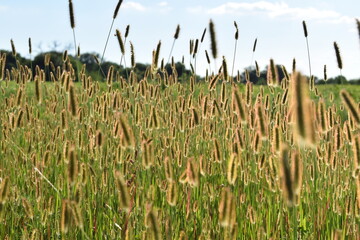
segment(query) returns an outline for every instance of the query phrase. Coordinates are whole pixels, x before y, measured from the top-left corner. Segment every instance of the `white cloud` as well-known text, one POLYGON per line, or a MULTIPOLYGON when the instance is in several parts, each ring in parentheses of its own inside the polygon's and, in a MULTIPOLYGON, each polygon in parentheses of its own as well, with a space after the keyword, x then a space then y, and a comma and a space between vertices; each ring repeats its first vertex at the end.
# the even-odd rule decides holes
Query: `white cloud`
POLYGON ((146 11, 146 7, 139 3, 131 1, 127 2, 126 1, 123 5, 124 10, 125 9, 129 9, 144 12, 142 11, 146 11))
POLYGON ((168 2, 164 1, 161 2, 160 3, 159 1, 158 6, 163 7, 164 7, 168 6, 168 2))
POLYGON ((203 13, 206 11, 202 6, 197 6, 193 7, 187 8, 187 12, 194 14, 203 13))
POLYGON ((317 21, 336 23, 354 23, 354 18, 347 16, 342 15, 336 11, 328 10, 320 10, 312 7, 302 8, 290 7, 287 3, 281 2, 277 2, 259 1, 251 3, 228 2, 211 9, 205 9, 198 7, 188 9, 188 12, 193 13, 205 12, 209 14, 216 15, 234 14, 239 15, 265 15, 271 18, 284 17, 292 19, 319 20, 317 21))
POLYGON ((5 6, 1 6, 0 4, 0 12, 3 12, 7 10, 7 7, 5 6))

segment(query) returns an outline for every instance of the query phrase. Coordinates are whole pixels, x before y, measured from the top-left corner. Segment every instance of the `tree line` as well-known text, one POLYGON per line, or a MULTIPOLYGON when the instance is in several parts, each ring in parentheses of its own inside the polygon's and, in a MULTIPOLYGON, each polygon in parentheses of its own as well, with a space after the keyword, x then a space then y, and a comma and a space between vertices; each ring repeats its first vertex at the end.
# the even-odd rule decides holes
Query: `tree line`
MULTIPOLYGON (((99 58, 99 54, 95 53, 84 53, 76 58, 70 55, 68 57, 75 71, 79 71, 84 64, 86 65, 86 71, 89 76, 98 81, 104 81, 106 77, 107 73, 111 66, 122 76, 126 78, 132 69, 136 75, 138 79, 142 79, 146 71, 150 66, 149 64, 137 63, 135 68, 125 67, 113 62, 105 61, 99 64, 95 58, 99 58)), ((57 67, 63 65, 63 53, 55 51, 41 53, 35 56, 31 59, 23 57, 19 54, 14 56, 11 51, 0 50, 0 55, 6 54, 6 60, 5 69, 10 70, 17 67, 17 60, 21 65, 25 65, 34 69, 36 65, 41 69, 46 69, 45 62, 46 55, 50 56, 50 67, 54 72, 57 67)), ((237 76, 241 82, 246 82, 246 74, 248 75, 248 79, 255 85, 265 85, 267 82, 267 67, 262 71, 257 73, 256 68, 248 68, 237 76)), ((315 78, 315 84, 353 84, 360 85, 360 79, 347 80, 344 76, 338 76, 326 80, 316 77, 315 78)), ((193 71, 186 68, 184 64, 176 61, 175 66, 179 81, 185 80, 194 75, 193 71)), ((284 79, 284 74, 280 65, 276 65, 279 79, 284 79)), ((171 75, 173 70, 170 64, 166 64, 164 68, 169 75, 171 75)), ((205 77, 196 76, 197 81, 203 81, 205 77)))

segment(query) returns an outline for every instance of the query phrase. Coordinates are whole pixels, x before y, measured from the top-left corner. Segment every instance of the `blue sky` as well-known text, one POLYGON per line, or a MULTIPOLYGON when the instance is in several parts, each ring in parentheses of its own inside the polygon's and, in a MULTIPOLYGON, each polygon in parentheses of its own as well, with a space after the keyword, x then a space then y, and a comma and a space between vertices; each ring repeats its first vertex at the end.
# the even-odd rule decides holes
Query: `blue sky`
MULTIPOLYGON (((234 29, 233 21, 237 21, 239 28, 239 40, 235 66, 235 70, 242 70, 250 65, 254 39, 259 38, 254 58, 262 70, 272 57, 277 64, 282 64, 291 69, 292 59, 296 57, 298 69, 308 75, 306 44, 302 27, 302 19, 307 22, 313 74, 323 77, 323 64, 327 65, 329 77, 339 74, 332 42, 337 41, 341 51, 344 67, 342 73, 348 78, 360 78, 360 44, 354 18, 359 18, 360 0, 304 0, 300 1, 256 0, 237 1, 203 0, 132 0, 125 0, 115 21, 113 33, 117 27, 123 34, 127 24, 131 25, 129 38, 135 46, 136 62, 151 63, 152 50, 156 48, 158 41, 162 40, 161 58, 167 59, 173 39, 173 35, 177 24, 181 26, 180 36, 175 45, 173 54, 176 61, 181 61, 183 54, 188 68, 189 56, 189 40, 199 38, 210 19, 214 20, 217 35, 219 55, 217 62, 219 66, 223 55, 231 66, 234 49, 234 29)), ((62 51, 72 43, 72 31, 70 27, 67 0, 39 0, 35 1, 21 0, 0 0, 0 49, 10 49, 10 39, 14 40, 18 53, 27 57, 28 37, 32 38, 34 53, 50 50, 55 40, 61 45, 56 49, 62 51)), ((117 0, 73 0, 75 12, 77 42, 81 44, 81 52, 102 52, 117 0)), ((207 67, 204 51, 210 47, 209 35, 207 34, 198 57, 197 72, 203 76, 207 67)), ((105 59, 119 63, 120 51, 116 38, 111 36, 105 59)), ((127 53, 129 57, 129 44, 127 43, 127 53)))

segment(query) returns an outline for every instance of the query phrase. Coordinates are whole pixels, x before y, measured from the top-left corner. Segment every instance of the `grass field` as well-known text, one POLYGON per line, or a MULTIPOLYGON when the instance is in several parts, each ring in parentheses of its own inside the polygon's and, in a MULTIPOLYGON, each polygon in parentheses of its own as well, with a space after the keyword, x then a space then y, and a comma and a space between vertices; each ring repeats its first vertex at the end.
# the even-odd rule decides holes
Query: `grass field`
POLYGON ((359 239, 360 226, 359 127, 356 117, 359 112, 360 86, 338 85, 321 85, 307 95, 308 84, 296 74, 280 87, 256 86, 229 83, 213 77, 208 82, 179 84, 167 79, 147 78, 138 82, 115 77, 106 83, 94 82, 83 73, 82 83, 73 83, 71 72, 63 71, 56 82, 45 82, 41 75, 37 75, 34 81, 17 76, 18 81, 0 82, 0 209, 1 216, 0 239, 237 239, 359 239), (354 100, 348 103, 340 97, 343 88, 354 100))

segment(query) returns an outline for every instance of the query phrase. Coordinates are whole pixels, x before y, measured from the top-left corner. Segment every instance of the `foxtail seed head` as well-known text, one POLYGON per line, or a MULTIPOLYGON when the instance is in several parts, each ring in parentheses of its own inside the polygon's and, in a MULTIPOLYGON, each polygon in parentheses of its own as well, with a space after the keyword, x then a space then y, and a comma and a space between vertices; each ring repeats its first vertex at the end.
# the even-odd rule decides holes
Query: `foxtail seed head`
POLYGON ((72 0, 69 0, 69 8, 70 22, 71 28, 74 29, 75 27, 75 23, 74 10, 72 0))
POLYGON ((307 38, 308 37, 308 33, 306 23, 305 21, 302 22, 303 26, 304 36, 307 38))
POLYGON ((178 24, 176 28, 175 34, 174 35, 174 39, 178 39, 180 31, 180 25, 178 24))
POLYGON ((217 57, 217 48, 216 35, 215 28, 214 24, 212 20, 210 20, 209 25, 210 32, 211 44, 212 55, 215 60, 217 57))
POLYGON ((116 34, 120 48, 122 55, 125 55, 125 48, 124 43, 120 32, 117 28, 116 30, 116 34))
POLYGON ((113 18, 114 19, 117 17, 120 7, 123 1, 124 0, 119 0, 119 2, 118 2, 114 11, 113 18))
POLYGON ((340 70, 343 68, 342 58, 341 57, 339 48, 337 43, 335 41, 334 43, 334 47, 337 61, 338 67, 340 70))
POLYGON ((119 172, 115 172, 115 181, 118 193, 118 197, 119 203, 120 208, 125 211, 128 212, 130 211, 130 198, 128 189, 124 179, 121 173, 119 172))
POLYGON ((359 126, 360 122, 360 116, 359 111, 353 99, 347 91, 343 89, 340 93, 342 99, 345 104, 346 107, 350 113, 352 117, 359 126))

